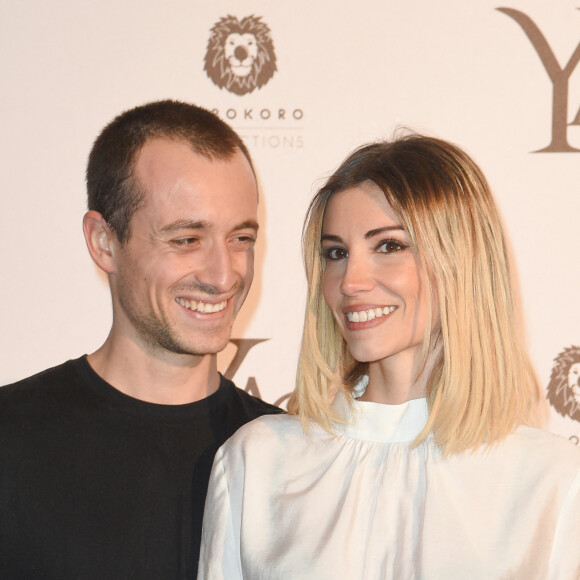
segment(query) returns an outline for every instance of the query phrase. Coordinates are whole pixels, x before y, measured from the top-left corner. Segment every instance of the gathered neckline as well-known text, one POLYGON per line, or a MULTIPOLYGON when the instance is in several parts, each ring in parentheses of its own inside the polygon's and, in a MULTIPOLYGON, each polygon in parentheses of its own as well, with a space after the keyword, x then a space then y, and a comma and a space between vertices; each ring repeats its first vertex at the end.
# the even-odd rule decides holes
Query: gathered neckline
POLYGON ((426 398, 413 399, 401 404, 386 404, 354 399, 351 407, 344 394, 340 392, 336 395, 333 406, 336 412, 345 420, 345 424, 336 424, 336 432, 351 438, 380 442, 412 442, 425 426, 428 416, 428 407, 426 398))

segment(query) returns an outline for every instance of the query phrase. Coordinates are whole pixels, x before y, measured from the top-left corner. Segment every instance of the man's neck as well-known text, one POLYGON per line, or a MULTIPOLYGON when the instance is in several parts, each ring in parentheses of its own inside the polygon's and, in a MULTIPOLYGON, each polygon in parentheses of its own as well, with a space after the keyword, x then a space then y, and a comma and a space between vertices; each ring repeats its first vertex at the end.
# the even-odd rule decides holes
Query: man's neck
POLYGON ((179 355, 157 349, 153 350, 129 341, 119 340, 110 335, 105 343, 96 351, 88 356, 88 362, 96 373, 113 387, 127 395, 140 400, 157 404, 174 405, 185 404, 201 400, 218 390, 220 379, 217 370, 217 358, 216 354, 198 355, 179 355))

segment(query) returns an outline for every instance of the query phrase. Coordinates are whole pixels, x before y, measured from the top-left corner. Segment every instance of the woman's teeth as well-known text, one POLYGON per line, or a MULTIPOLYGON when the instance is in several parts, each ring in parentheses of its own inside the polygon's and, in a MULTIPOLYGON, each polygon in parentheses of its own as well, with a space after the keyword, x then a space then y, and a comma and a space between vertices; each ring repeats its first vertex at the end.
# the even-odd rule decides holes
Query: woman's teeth
POLYGON ((376 308, 366 310, 350 312, 346 313, 347 318, 349 322, 363 322, 370 321, 377 318, 387 315, 394 311, 397 307, 393 305, 393 306, 378 307, 376 308))

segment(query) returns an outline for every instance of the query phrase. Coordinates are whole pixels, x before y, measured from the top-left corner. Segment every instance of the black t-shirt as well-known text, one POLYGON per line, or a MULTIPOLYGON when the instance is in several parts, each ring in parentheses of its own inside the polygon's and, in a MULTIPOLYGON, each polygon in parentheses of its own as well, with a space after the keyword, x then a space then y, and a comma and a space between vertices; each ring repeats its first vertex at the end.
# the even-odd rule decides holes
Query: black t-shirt
POLYGON ((0 579, 85 580, 170 580, 196 577, 203 507, 213 458, 217 448, 243 424, 258 416, 282 411, 244 392, 222 376, 219 389, 209 397, 194 403, 174 406, 148 403, 124 395, 99 377, 82 357, 0 389, 0 579))

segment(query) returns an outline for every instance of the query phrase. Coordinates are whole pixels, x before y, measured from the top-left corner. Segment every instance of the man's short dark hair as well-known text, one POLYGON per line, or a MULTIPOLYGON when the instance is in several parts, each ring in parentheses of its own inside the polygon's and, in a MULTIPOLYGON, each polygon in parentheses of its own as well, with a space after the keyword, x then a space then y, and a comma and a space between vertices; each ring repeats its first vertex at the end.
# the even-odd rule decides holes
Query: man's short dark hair
POLYGON ((210 111, 188 103, 172 100, 163 100, 136 107, 122 113, 106 126, 95 141, 89 156, 86 174, 88 201, 88 209, 100 212, 121 243, 127 242, 130 236, 130 220, 135 211, 143 204, 144 193, 134 178, 134 168, 137 155, 146 142, 153 138, 164 138, 186 142, 195 153, 209 159, 228 160, 239 150, 245 155, 253 169, 250 155, 242 140, 232 128, 210 111))

